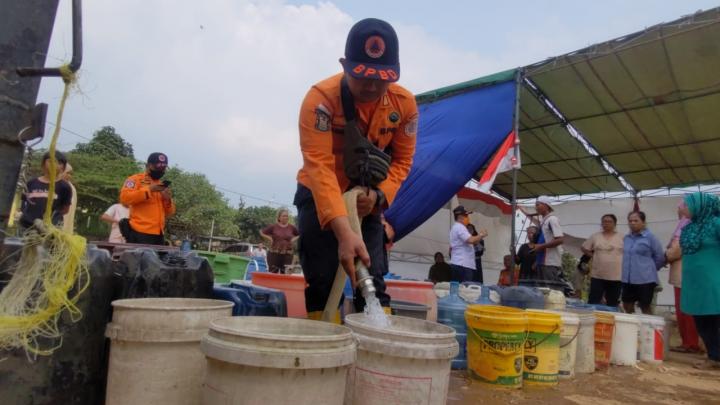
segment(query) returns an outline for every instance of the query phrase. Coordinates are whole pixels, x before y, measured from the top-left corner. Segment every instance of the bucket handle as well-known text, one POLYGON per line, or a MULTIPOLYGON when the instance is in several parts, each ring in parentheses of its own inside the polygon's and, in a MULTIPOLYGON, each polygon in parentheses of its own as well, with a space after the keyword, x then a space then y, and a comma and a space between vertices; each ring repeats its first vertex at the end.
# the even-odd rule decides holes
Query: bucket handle
MULTIPOLYGON (((504 352, 500 350, 496 349, 491 345, 475 331, 475 329, 468 325, 468 328, 477 339, 488 347, 496 354, 503 356, 510 356, 518 354, 516 351, 508 352, 504 352)), ((526 343, 529 336, 529 332, 526 325, 525 332, 525 336, 522 343, 523 349, 526 343)))
POLYGON ((565 344, 561 344, 560 347, 562 348, 567 346, 571 344, 577 337, 579 334, 580 328, 579 325, 574 336, 567 342, 565 344))
POLYGON ((552 331, 545 335, 545 337, 538 342, 533 345, 529 346, 528 349, 531 349, 536 347, 542 344, 543 343, 553 335, 559 328, 559 324, 556 324, 552 331))

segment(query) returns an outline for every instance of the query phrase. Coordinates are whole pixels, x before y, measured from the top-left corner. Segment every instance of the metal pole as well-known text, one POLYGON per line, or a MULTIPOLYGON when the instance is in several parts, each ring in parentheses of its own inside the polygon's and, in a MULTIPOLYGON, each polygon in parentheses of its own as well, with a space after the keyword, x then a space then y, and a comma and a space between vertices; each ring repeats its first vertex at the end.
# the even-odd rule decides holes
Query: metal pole
MULTIPOLYGON (((518 170, 516 165, 514 163, 512 173, 512 199, 511 203, 512 207, 511 228, 511 237, 510 254, 512 258, 512 263, 515 263, 517 238, 516 235, 516 222, 517 200, 517 174, 518 170)), ((523 69, 518 69, 516 73, 516 95, 513 128, 516 139, 514 146, 514 156, 517 160, 520 152, 519 145, 519 117, 520 91, 524 74, 523 69)))
POLYGON ((41 77, 19 77, 15 69, 24 66, 40 68, 44 66, 59 0, 0 0, 0 9, 2 13, 0 25, 0 232, 0 245, 3 240, 23 158, 24 147, 18 140, 19 132, 31 125, 33 109, 36 103, 41 77))
POLYGON ((208 251, 212 251, 212 242, 214 230, 214 225, 215 221, 213 217, 211 224, 211 230, 209 239, 208 244, 208 251))

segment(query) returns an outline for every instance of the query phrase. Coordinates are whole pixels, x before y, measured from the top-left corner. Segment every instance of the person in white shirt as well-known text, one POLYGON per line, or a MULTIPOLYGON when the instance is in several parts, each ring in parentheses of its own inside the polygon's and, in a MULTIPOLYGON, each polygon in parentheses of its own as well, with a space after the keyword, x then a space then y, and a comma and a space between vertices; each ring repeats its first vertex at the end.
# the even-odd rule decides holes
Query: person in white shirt
POLYGON ((119 222, 123 219, 129 217, 129 208, 121 204, 117 203, 109 207, 104 214, 101 215, 100 219, 105 222, 109 223, 111 226, 111 230, 108 241, 112 243, 126 243, 125 237, 124 239, 119 228, 119 222))
POLYGON ((261 257, 266 258, 267 256, 267 251, 264 246, 264 244, 260 243, 253 249, 252 254, 255 257, 261 257))
POLYGON ((458 206, 453 211, 455 222, 451 228, 449 235, 449 239, 451 251, 451 258, 450 263, 452 275, 452 280, 457 282, 470 281, 474 280, 475 264, 475 252, 474 245, 479 243, 487 234, 487 230, 480 230, 476 236, 471 235, 467 228, 469 221, 469 212, 462 206, 458 206))
POLYGON ((535 245, 533 251, 537 252, 538 268, 538 278, 542 280, 559 281, 562 267, 562 257, 563 251, 562 247, 564 236, 559 220, 556 216, 552 214, 553 210, 550 197, 545 196, 541 196, 537 198, 535 206, 537 213, 528 215, 531 216, 539 216, 539 219, 533 219, 533 222, 539 225, 541 232, 535 245))

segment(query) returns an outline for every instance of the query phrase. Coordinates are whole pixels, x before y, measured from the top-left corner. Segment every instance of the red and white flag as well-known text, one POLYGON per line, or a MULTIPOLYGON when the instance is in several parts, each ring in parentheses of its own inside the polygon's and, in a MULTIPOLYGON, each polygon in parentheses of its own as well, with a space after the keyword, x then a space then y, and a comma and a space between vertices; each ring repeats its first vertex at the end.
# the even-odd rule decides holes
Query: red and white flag
POLYGON ((479 181, 480 190, 486 193, 489 193, 497 175, 500 173, 521 167, 520 156, 515 156, 516 144, 519 144, 519 140, 514 131, 512 131, 499 148, 498 150, 479 181))

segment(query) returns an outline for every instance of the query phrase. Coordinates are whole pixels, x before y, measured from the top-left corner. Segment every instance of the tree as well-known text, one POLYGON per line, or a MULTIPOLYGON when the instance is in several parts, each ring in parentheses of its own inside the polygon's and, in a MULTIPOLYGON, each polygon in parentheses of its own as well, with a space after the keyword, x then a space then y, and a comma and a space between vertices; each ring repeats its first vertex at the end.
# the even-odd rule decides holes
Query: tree
POLYGON ((180 237, 209 235, 214 219, 214 236, 238 237, 238 227, 234 221, 235 213, 224 196, 208 180, 203 174, 186 172, 176 166, 169 168, 164 178, 172 182, 171 188, 176 206, 176 214, 168 220, 168 233, 180 237))
POLYGON ((73 166, 72 182, 75 186, 78 194, 78 209, 86 210, 91 213, 101 215, 109 206, 118 202, 120 189, 126 178, 140 170, 139 165, 133 159, 116 157, 111 159, 96 155, 79 152, 68 153, 68 161, 73 166))
POLYGON ((111 159, 124 158, 135 159, 132 145, 123 139, 121 135, 117 133, 114 127, 110 126, 105 126, 94 133, 93 137, 89 142, 77 144, 74 152, 82 153, 95 156, 100 156, 111 159))
POLYGON ((269 206, 255 206, 245 207, 242 203, 237 211, 235 222, 239 229, 239 235, 241 239, 253 242, 261 242, 262 240, 259 234, 260 230, 267 226, 276 222, 277 213, 277 209, 269 206))

